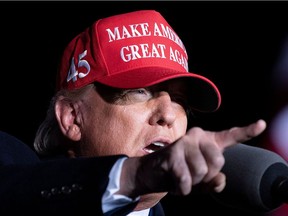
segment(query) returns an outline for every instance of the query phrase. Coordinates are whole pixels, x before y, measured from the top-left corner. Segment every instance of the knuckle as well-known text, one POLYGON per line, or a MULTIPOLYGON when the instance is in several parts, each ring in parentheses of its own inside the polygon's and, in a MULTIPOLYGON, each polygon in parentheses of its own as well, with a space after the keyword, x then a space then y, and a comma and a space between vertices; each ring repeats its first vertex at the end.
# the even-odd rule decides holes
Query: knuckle
POLYGON ((205 131, 201 128, 199 127, 194 127, 189 130, 189 134, 194 134, 192 135, 197 134, 201 134, 205 131))
POLYGON ((196 167, 194 171, 194 175, 200 177, 204 177, 208 172, 208 167, 206 166, 199 166, 197 167, 196 167))
POLYGON ((214 167, 217 167, 221 169, 224 165, 225 163, 225 159, 223 155, 218 155, 220 156, 217 156, 212 159, 212 163, 214 167))

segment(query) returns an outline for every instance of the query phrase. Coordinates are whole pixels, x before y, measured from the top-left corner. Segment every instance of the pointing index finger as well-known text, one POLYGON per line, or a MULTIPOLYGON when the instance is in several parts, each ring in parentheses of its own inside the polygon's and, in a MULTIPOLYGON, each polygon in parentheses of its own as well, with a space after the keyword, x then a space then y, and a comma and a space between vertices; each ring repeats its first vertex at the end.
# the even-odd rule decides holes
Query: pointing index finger
POLYGON ((219 147, 223 149, 229 146, 231 146, 235 144, 247 141, 254 137, 258 136, 260 134, 264 131, 266 127, 266 122, 261 119, 253 123, 243 127, 233 127, 227 130, 220 131, 215 133, 215 137, 216 141, 217 142, 219 147))

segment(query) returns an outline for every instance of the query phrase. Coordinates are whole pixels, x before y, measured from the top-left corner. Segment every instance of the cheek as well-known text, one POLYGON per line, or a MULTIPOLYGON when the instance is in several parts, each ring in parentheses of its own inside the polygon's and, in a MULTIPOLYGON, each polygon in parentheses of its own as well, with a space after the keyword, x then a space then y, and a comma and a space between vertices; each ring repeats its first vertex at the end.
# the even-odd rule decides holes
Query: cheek
POLYGON ((113 109, 109 109, 103 110, 102 114, 98 115, 94 114, 89 120, 89 126, 86 128, 92 128, 94 129, 87 134, 86 138, 89 139, 87 149, 95 155, 127 154, 129 155, 133 152, 137 151, 137 146, 135 146, 135 141, 139 138, 142 128, 144 124, 145 120, 143 113, 133 109, 129 109, 122 107, 114 107, 113 109))
POLYGON ((177 138, 179 138, 184 135, 186 134, 188 125, 188 121, 186 113, 182 112, 179 112, 174 123, 174 131, 177 138))
POLYGON ((120 140, 125 143, 126 143, 126 147, 127 146, 131 145, 139 134, 145 124, 145 113, 138 110, 132 109, 124 108, 120 110, 117 110, 117 112, 114 112, 114 117, 115 118, 111 119, 110 126, 112 131, 111 132, 114 139, 115 141, 120 140))

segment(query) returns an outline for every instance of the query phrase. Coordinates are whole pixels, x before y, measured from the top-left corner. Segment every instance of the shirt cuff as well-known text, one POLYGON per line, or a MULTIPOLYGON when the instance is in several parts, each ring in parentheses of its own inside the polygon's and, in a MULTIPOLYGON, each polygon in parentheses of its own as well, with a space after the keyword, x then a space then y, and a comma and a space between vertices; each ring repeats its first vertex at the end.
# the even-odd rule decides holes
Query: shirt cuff
POLYGON ((125 157, 117 160, 115 164, 113 166, 109 174, 109 182, 105 192, 104 193, 102 199, 102 209, 103 213, 105 213, 113 209, 124 206, 132 202, 136 202, 141 198, 139 197, 132 199, 126 196, 119 194, 115 194, 120 188, 120 178, 123 164, 127 157, 125 157))

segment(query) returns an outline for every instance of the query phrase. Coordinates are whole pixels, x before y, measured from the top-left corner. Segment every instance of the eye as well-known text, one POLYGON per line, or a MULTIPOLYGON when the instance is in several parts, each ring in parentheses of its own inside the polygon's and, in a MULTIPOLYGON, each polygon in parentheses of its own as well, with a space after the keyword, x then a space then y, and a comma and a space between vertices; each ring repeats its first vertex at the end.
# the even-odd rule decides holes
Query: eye
POLYGON ((130 93, 141 94, 147 94, 147 90, 143 88, 139 88, 141 89, 135 89, 129 90, 130 93))
POLYGON ((126 90, 126 92, 124 93, 131 95, 135 94, 135 95, 139 94, 140 95, 151 95, 151 92, 144 88, 139 88, 137 89, 132 89, 126 90))
POLYGON ((132 102, 141 102, 149 100, 152 96, 152 92, 145 88, 138 88, 136 89, 129 89, 124 91, 123 94, 126 99, 132 102))

